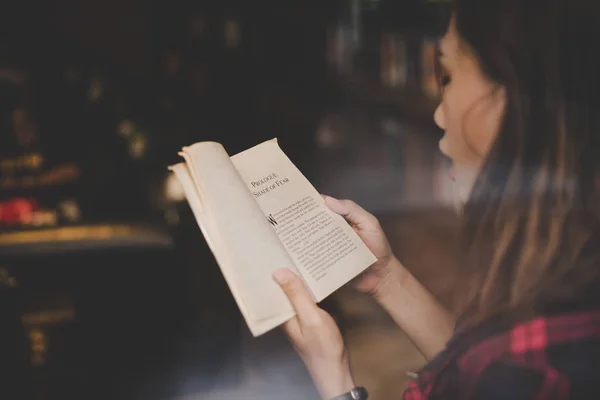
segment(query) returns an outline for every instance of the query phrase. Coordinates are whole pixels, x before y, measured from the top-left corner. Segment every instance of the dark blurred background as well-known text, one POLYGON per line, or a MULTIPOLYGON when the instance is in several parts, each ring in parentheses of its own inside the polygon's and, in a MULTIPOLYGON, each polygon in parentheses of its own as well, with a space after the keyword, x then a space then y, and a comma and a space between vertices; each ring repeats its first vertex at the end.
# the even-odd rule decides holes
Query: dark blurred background
MULTIPOLYGON (((354 200, 380 218, 398 255, 444 302, 450 290, 452 272, 446 255, 455 227, 445 160, 435 151, 440 134, 431 119, 438 99, 434 73, 435 42, 443 31, 450 7, 446 1, 408 0, 120 0, 89 1, 61 0, 4 2, 0 18, 0 383, 1 399, 306 399, 318 396, 305 370, 278 329, 258 339, 252 339, 185 201, 166 166, 177 162, 180 147, 204 140, 217 140, 232 154, 277 136, 283 149, 321 192, 354 200)), ((402 368, 414 368, 423 360, 410 343, 370 301, 345 288, 322 304, 339 321, 356 364, 357 380, 368 383, 374 399, 399 395, 405 383, 402 368)))

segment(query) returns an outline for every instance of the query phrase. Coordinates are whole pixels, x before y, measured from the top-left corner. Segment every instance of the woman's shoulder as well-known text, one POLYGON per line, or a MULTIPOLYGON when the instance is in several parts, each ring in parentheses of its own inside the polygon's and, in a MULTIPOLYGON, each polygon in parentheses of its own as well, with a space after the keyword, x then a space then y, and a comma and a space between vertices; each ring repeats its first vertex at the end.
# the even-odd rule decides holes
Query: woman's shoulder
POLYGON ((480 397, 505 394, 504 398, 549 398, 550 394, 562 394, 555 398, 576 398, 574 391, 582 390, 586 397, 590 398, 587 392, 598 387, 595 377, 600 369, 600 308, 547 315, 540 315, 527 320, 516 322, 507 329, 472 345, 455 360, 464 379, 471 379, 475 384, 472 389, 480 397))
POLYGON ((546 398, 545 393, 559 394, 558 398, 576 398, 579 391, 587 395, 590 389, 598 391, 600 387, 594 379, 600 369, 600 307, 578 309, 557 313, 545 313, 522 320, 511 321, 506 319, 489 321, 476 328, 457 333, 444 351, 421 372, 418 381, 412 383, 407 391, 429 393, 425 398, 436 398, 436 394, 444 398, 507 398, 513 399, 546 398))
POLYGON ((475 328, 473 332, 465 332, 464 337, 466 348, 457 358, 457 362, 465 367, 474 366, 481 368, 487 363, 494 360, 510 360, 515 363, 543 368, 549 364, 556 365, 560 364, 572 357, 582 360, 590 356, 590 351, 595 350, 597 356, 600 349, 600 308, 580 310, 556 314, 543 314, 508 324, 499 330, 494 330, 494 326, 475 328))

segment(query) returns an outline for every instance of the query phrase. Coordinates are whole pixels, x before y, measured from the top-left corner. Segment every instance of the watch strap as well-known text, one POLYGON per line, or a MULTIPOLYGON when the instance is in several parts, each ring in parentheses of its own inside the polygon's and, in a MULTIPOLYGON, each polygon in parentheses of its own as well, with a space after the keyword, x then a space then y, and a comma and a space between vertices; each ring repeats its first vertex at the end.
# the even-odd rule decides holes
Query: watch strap
POLYGON ((368 398, 368 393, 367 391, 364 387, 360 386, 362 387, 357 387, 346 393, 336 397, 330 400, 367 400, 368 398))

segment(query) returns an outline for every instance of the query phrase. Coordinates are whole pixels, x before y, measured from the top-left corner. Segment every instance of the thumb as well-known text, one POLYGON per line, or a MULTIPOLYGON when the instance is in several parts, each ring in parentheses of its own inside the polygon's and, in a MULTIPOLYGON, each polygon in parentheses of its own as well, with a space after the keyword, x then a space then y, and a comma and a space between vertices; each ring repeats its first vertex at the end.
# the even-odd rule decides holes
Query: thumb
POLYGON ((359 228, 373 225, 376 221, 375 217, 351 200, 339 200, 329 196, 324 196, 327 206, 334 212, 344 217, 350 224, 358 226, 359 228))
POLYGON ((300 278, 288 269, 283 268, 276 271, 273 276, 277 283, 279 284, 290 301, 302 325, 308 323, 319 318, 319 309, 313 300, 311 295, 300 278))

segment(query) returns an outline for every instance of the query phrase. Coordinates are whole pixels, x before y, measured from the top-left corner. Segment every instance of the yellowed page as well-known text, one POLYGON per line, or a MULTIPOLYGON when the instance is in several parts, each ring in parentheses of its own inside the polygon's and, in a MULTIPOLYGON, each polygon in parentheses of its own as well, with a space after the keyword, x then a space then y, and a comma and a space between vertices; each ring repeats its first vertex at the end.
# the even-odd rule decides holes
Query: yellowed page
POLYGON ((283 244, 294 261, 298 270, 312 292, 315 300, 320 301, 342 286, 375 262, 376 258, 343 218, 329 210, 321 196, 279 147, 277 140, 273 139, 231 157, 232 161, 246 185, 249 192, 261 209, 267 224, 283 244))
POLYGON ((188 189, 186 196, 190 199, 196 194, 196 200, 191 200, 189 205, 196 204, 196 208, 200 210, 197 217, 200 227, 204 227, 206 237, 228 283, 253 333, 258 332, 273 324, 280 324, 294 315, 291 305, 279 287, 272 279, 273 272, 278 268, 285 267, 295 270, 294 264, 239 175, 222 145, 212 142, 203 142, 184 148, 181 154, 186 161, 186 167, 196 192, 191 195, 192 189, 188 189))
POLYGON ((242 289, 237 283, 241 278, 235 274, 235 269, 228 258, 223 246, 219 246, 215 239, 217 239, 218 235, 215 228, 208 225, 210 220, 205 214, 201 199, 187 167, 185 163, 179 163, 170 168, 175 174, 182 186, 191 209, 208 245, 221 269, 224 277, 241 312, 253 336, 258 336, 280 325, 295 315, 291 309, 281 314, 269 318, 254 320, 250 317, 250 312, 242 294, 242 289))

